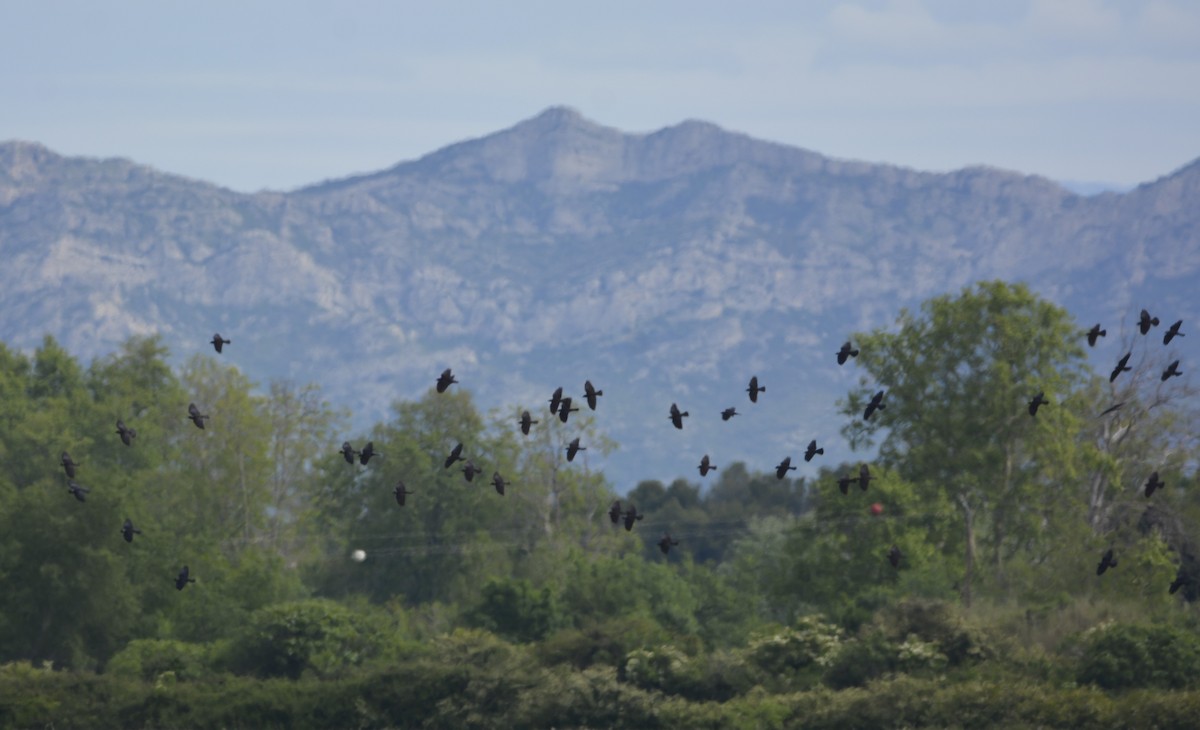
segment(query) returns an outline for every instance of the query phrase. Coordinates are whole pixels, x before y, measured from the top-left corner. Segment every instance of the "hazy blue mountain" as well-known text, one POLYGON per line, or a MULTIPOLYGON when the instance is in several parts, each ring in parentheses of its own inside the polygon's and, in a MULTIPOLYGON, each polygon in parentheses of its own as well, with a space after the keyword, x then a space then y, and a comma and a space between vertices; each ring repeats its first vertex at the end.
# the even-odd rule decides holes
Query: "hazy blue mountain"
POLYGON ((391 400, 417 397, 449 366, 483 406, 543 408, 554 386, 580 397, 585 377, 604 390, 596 420, 622 447, 605 461, 589 456, 623 491, 639 478, 697 477, 695 466, 706 451, 717 465, 740 460, 765 470, 815 437, 827 446, 826 464, 845 455, 834 404, 859 378, 852 364, 839 369, 832 355, 853 330, 891 323, 898 309, 984 278, 1024 281, 1089 324, 1100 320, 1116 331, 1142 306, 1200 323, 1200 160, 1128 192, 1080 196, 1049 180, 982 167, 941 174, 826 157, 690 121, 649 134, 631 135, 590 122, 568 108, 552 108, 511 128, 376 172, 286 192, 242 194, 124 161, 65 158, 31 142, 0 143, 0 340, 31 350, 48 331, 78 355, 102 355, 133 333, 161 332, 180 359, 204 348, 214 330, 234 339, 224 357, 261 381, 277 376, 321 383, 332 401, 354 409, 360 428, 387 416, 391 400), (754 373, 769 389, 755 406, 743 391, 754 373), (671 402, 692 413, 682 432, 666 420, 671 402), (717 414, 733 404, 745 415, 724 424, 717 414))

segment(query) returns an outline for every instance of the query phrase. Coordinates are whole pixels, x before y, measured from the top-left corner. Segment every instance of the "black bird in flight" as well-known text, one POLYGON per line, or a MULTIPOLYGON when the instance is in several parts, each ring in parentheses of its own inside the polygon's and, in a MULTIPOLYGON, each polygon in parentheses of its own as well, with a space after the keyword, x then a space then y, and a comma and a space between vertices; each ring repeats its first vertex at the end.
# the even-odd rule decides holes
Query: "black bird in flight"
POLYGON ((452 369, 447 367, 438 378, 436 384, 436 389, 438 393, 445 393, 449 386, 458 382, 452 373, 452 369))
POLYGON ((731 407, 723 410, 721 416, 723 421, 727 421, 738 414, 735 408, 731 407))
POLYGON ((132 441, 136 436, 136 431, 133 429, 126 426, 121 419, 118 419, 116 423, 116 433, 118 433, 122 441, 126 446, 130 446, 132 441))
POLYGON ((122 530, 123 539, 128 543, 132 543, 134 534, 142 534, 141 530, 134 527, 132 522, 129 518, 125 518, 122 530))
POLYGON ((492 479, 492 483, 499 495, 504 496, 507 483, 498 472, 494 472, 492 479))
POLYGON ((572 461, 579 451, 587 449, 584 447, 580 446, 580 438, 576 437, 566 447, 568 463, 572 461))
POLYGON ((60 458, 60 461, 68 477, 72 479, 76 476, 75 468, 81 465, 75 462, 74 462, 67 451, 63 451, 60 458))
POLYGON ((806 462, 810 462, 815 455, 824 455, 824 448, 818 448, 814 438, 807 447, 805 453, 804 458, 806 462))
POLYGON ((608 514, 613 525, 619 524, 621 520, 622 512, 620 500, 615 500, 610 507, 608 514))
POLYGON ((635 506, 631 504, 628 510, 624 511, 624 526, 627 531, 631 531, 635 522, 643 519, 644 515, 638 514, 635 506))
POLYGON ((467 460, 466 465, 462 468, 466 481, 471 482, 476 474, 482 473, 482 470, 475 466, 471 460, 467 460))
POLYGON ((887 408, 882 402, 886 392, 880 389, 872 398, 865 409, 863 417, 865 421, 869 420, 876 410, 883 410, 887 408))
POLYGON ((347 463, 353 465, 355 462, 355 457, 361 453, 354 449, 349 441, 345 441, 341 447, 340 452, 347 463))
POLYGON ((790 456, 788 456, 777 466, 775 472, 777 479, 783 480, 789 470, 795 470, 798 468, 791 465, 790 456))
POLYGON ((889 562, 893 568, 898 568, 903 555, 898 546, 893 544, 888 551, 887 556, 889 562))
POLYGON ((1115 381, 1116 378, 1123 372, 1127 372, 1133 370, 1127 364, 1131 356, 1132 352, 1128 352, 1121 358, 1116 366, 1112 371, 1110 375, 1110 383, 1115 381))
POLYGON ((861 491, 867 491, 869 483, 874 477, 870 473, 868 465, 862 464, 860 467, 858 480, 861 491))
POLYGON ((1180 567, 1176 576, 1169 587, 1169 594, 1174 594, 1188 581, 1182 567, 1180 567))
POLYGON ((685 411, 681 412, 675 403, 672 403, 670 410, 669 420, 671 420, 675 428, 680 429, 684 428, 682 418, 689 416, 689 413, 685 411))
POLYGON ((1104 410, 1098 417, 1102 417, 1118 410, 1125 405, 1125 402, 1119 402, 1104 410))
POLYGON ((563 423, 567 422, 570 413, 579 411, 578 407, 572 407, 572 397, 563 397, 560 402, 558 412, 559 419, 563 423))
POLYGON ((1105 337, 1107 333, 1105 329, 1101 329, 1101 325, 1098 323, 1087 332, 1087 340, 1090 347, 1094 347, 1099 337, 1105 337))
POLYGON ((1161 376, 1161 380, 1165 382, 1170 378, 1174 376, 1177 377, 1182 375, 1178 368, 1181 361, 1177 359, 1170 363, 1168 367, 1164 371, 1161 376))
POLYGON ((765 392, 765 387, 759 387, 757 376, 753 376, 750 380, 747 390, 751 402, 756 403, 759 392, 765 392))
POLYGON ((461 454, 464 445, 459 441, 444 461, 444 468, 450 468, 453 463, 462 460, 461 454))
POLYGON ((1096 574, 1101 575, 1109 569, 1117 567, 1118 563, 1117 559, 1113 555, 1113 549, 1109 548, 1103 555, 1101 560, 1097 567, 1096 574))
POLYGON ((414 492, 407 490, 405 485, 402 480, 398 480, 393 490, 394 495, 397 503, 401 507, 405 506, 406 496, 414 492))
POLYGON ((188 583, 192 583, 196 582, 194 578, 189 577, 189 568, 185 564, 175 580, 175 586, 177 590, 181 591, 186 587, 188 583))
POLYGON ((1159 479, 1159 473, 1155 470, 1148 479, 1144 487, 1144 491, 1145 497, 1149 498, 1158 489, 1160 489, 1166 484, 1159 479))
POLYGON ((527 436, 530 432, 531 425, 539 423, 538 421, 532 419, 528 410, 524 410, 519 420, 521 432, 527 436))
POLYGON ((841 492, 844 495, 848 494, 849 485, 853 482, 857 481, 857 478, 852 477, 847 474, 838 478, 838 485, 841 492))
POLYGON ((90 492, 90 489, 79 484, 72 480, 68 480, 68 490, 79 502, 86 502, 86 494, 90 492))
POLYGON ((562 398, 562 394, 563 388, 561 387, 556 388, 549 400, 550 412, 556 414, 558 413, 562 398))
POLYGON ((1036 417, 1037 411, 1043 405, 1048 405, 1049 403, 1044 396, 1044 391, 1040 391, 1029 401, 1028 410, 1031 417, 1036 417))
POLYGON ((367 465, 370 459, 376 456, 380 456, 380 454, 374 450, 373 441, 368 441, 364 448, 363 448, 359 454, 360 464, 367 465))
POLYGON ((858 349, 852 349, 851 341, 846 341, 841 347, 837 354, 837 360, 839 365, 843 365, 847 360, 849 358, 856 357, 860 354, 858 349))
POLYGON ((198 428, 203 429, 205 428, 204 421, 210 418, 210 416, 206 414, 201 414, 199 410, 194 403, 189 403, 188 410, 189 414, 189 418, 198 428))
POLYGON ((1146 335, 1152 326, 1158 326, 1160 322, 1159 318, 1150 316, 1147 310, 1142 309, 1140 313, 1139 322, 1139 327, 1141 334, 1146 335))
POLYGON ((1185 334, 1179 331, 1183 320, 1178 320, 1170 326, 1167 332, 1164 333, 1163 342, 1164 345, 1168 345, 1173 338, 1177 336, 1185 336, 1185 334))
POLYGON ((231 344, 231 340, 225 339, 218 333, 214 333, 211 343, 218 354, 222 353, 223 346, 227 344, 231 344))
POLYGON ((590 409, 594 411, 596 408, 598 396, 603 396, 603 390, 596 390, 590 380, 586 380, 584 385, 585 391, 585 399, 590 409))
POLYGON ((698 467, 700 475, 703 477, 707 476, 708 472, 717 469, 717 465, 711 465, 709 456, 706 453, 702 458, 698 467))
POLYGON ((668 554, 671 547, 676 546, 680 543, 676 540, 672 539, 669 533, 664 533, 663 537, 657 543, 663 554, 668 554))

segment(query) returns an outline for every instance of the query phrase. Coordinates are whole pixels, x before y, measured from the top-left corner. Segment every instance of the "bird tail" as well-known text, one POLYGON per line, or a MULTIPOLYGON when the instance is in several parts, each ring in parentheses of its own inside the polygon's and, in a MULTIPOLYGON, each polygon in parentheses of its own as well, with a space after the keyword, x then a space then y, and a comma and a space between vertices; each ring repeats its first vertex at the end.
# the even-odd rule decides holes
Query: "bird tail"
POLYGON ((824 455, 824 453, 825 453, 823 448, 819 448, 813 453, 820 455, 824 455))
POLYGON ((683 412, 679 415, 684 416, 689 416, 689 412, 683 412))
POLYGON ((855 349, 850 351, 850 355, 853 357, 857 357, 858 356, 860 351, 857 349, 855 349))
POLYGON ((1104 330, 1100 330, 1098 334, 1099 336, 1103 337, 1107 335, 1107 331, 1106 329, 1104 330))
POLYGON ((1160 323, 1160 321, 1158 317, 1153 317, 1150 321, 1154 326, 1158 326, 1160 323))

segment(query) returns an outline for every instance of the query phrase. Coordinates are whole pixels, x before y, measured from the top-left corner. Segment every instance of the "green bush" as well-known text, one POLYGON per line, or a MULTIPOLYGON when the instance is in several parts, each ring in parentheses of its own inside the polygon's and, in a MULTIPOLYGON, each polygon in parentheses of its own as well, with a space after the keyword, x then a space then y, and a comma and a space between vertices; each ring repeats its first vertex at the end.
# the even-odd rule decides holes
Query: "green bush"
POLYGON ((1105 689, 1148 688, 1177 689, 1196 687, 1200 682, 1200 638, 1193 633, 1165 625, 1107 624, 1085 632, 1083 638, 1083 654, 1080 660, 1077 676, 1079 682, 1094 684, 1105 689))
POLYGON ((172 672, 177 679, 185 681, 197 679, 213 674, 211 646, 172 640, 141 639, 132 641, 109 661, 106 672, 115 676, 139 679, 145 681, 152 681, 166 672, 172 672))
POLYGON ((485 629, 512 641, 531 642, 539 640, 566 623, 557 599, 548 587, 537 590, 526 580, 504 578, 491 580, 483 587, 479 603, 466 616, 467 621, 477 627, 485 629))

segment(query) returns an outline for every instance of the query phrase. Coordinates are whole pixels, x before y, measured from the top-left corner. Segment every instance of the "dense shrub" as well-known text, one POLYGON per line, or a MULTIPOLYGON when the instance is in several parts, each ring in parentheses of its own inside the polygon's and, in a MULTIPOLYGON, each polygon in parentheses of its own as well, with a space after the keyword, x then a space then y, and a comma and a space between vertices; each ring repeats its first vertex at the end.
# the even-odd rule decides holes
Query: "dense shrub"
POLYGON ((526 580, 505 578, 491 580, 483 587, 479 602, 466 616, 468 622, 477 627, 483 628, 512 641, 530 642, 542 639, 552 631, 567 624, 556 597, 547 586, 538 591, 526 580))
POLYGON ((152 681, 168 671, 179 680, 185 681, 197 679, 212 674, 212 649, 209 645, 195 644, 172 640, 143 639, 132 641, 109 661, 105 672, 118 676, 152 681))
POLYGON ((1200 636, 1171 626, 1155 625, 1106 624, 1086 632, 1083 638, 1083 652, 1077 675, 1079 682, 1094 684, 1105 689, 1146 688, 1178 689, 1200 685, 1200 636))

